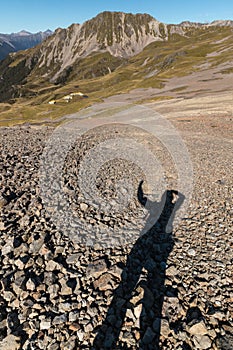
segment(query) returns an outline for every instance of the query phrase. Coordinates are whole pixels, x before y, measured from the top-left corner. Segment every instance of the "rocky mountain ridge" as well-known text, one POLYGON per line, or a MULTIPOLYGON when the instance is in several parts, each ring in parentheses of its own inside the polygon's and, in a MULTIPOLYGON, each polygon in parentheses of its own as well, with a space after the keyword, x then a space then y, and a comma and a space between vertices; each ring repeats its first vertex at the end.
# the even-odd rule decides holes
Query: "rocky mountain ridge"
POLYGON ((168 35, 167 26, 146 14, 140 14, 134 15, 117 12, 113 13, 109 12, 105 12, 100 14, 96 17, 81 24, 74 24, 66 29, 57 29, 54 35, 41 45, 39 52, 39 57, 38 64, 39 68, 46 67, 57 71, 52 78, 53 82, 58 78, 59 74, 73 64, 82 57, 86 57, 93 53, 108 52, 115 57, 127 58, 135 55, 142 51, 146 46, 155 41, 162 41, 168 39, 168 35))
POLYGON ((46 30, 45 32, 41 32, 35 33, 34 34, 24 30, 21 31, 17 33, 5 34, 0 33, 0 60, 4 59, 9 53, 27 49, 35 46, 42 42, 42 41, 53 33, 51 30, 46 30))
POLYGON ((66 29, 57 29, 52 37, 41 46, 39 53, 39 57, 38 64, 40 68, 45 67, 56 67, 56 72, 51 81, 55 81, 64 70, 71 66, 81 57, 86 57, 95 52, 109 52, 113 57, 129 58, 143 51, 146 46, 153 42, 160 41, 167 41, 174 34, 178 34, 184 36, 188 35, 187 31, 191 28, 210 28, 216 26, 233 26, 233 21, 215 21, 209 24, 205 24, 188 22, 183 22, 180 24, 166 24, 161 22, 147 14, 138 14, 134 15, 121 12, 108 12, 106 11, 87 21, 82 24, 73 24, 66 29))

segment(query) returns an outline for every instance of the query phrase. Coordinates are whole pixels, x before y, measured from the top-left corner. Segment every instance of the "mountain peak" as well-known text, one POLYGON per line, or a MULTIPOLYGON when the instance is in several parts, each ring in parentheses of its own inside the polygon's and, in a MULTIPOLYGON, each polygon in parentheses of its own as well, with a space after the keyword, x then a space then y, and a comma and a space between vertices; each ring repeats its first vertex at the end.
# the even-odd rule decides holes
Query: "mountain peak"
POLYGON ((52 37, 50 37, 48 42, 41 46, 39 57, 39 67, 57 66, 57 70, 55 75, 51 81, 56 81, 60 74, 71 66, 79 59, 87 56, 93 53, 108 52, 115 57, 122 58, 127 58, 135 55, 140 52, 149 44, 155 41, 160 41, 167 40, 168 36, 167 27, 148 14, 135 14, 120 12, 112 12, 106 11, 99 14, 95 17, 81 24, 73 24, 66 29, 57 29, 52 37))
POLYGON ((33 34, 25 30, 21 30, 21 31, 17 33, 13 33, 16 35, 23 36, 28 36, 33 34))
POLYGON ((53 31, 49 29, 48 29, 42 33, 46 34, 50 35, 53 34, 53 31))

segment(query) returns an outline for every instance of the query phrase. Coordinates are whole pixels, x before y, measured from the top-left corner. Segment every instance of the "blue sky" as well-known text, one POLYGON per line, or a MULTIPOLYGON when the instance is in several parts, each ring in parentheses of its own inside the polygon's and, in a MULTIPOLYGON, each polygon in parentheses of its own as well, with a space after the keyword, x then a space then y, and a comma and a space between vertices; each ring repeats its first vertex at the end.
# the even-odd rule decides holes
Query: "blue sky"
POLYGON ((209 22, 218 19, 233 19, 233 0, 65 0, 12 0, 8 1, 2 0, 1 7, 0 33, 7 33, 16 32, 24 29, 33 32, 49 29, 53 30, 59 27, 65 28, 74 23, 81 23, 93 17, 100 12, 107 10, 110 11, 119 11, 135 13, 148 13, 160 21, 167 23, 179 23, 184 20, 203 22, 209 22))

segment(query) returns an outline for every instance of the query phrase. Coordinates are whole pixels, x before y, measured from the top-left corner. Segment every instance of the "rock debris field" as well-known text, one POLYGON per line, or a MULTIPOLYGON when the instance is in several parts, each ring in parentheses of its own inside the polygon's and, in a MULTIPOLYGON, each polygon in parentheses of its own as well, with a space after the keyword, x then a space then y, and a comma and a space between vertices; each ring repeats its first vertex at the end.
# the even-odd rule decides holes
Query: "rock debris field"
POLYGON ((228 117, 201 116, 194 118, 177 118, 172 121, 186 143, 192 162, 194 173, 194 184, 193 195, 185 214, 174 228, 172 234, 164 232, 164 217, 147 233, 136 239, 130 238, 128 242, 104 246, 97 240, 89 245, 84 243, 88 238, 88 229, 103 227, 112 234, 121 228, 136 225, 138 213, 145 215, 145 209, 138 199, 137 190, 146 191, 146 180, 137 168, 121 159, 115 161, 115 167, 106 164, 98 174, 97 185, 107 199, 114 194, 114 181, 120 178, 127 169, 133 174, 134 198, 123 213, 103 213, 86 202, 78 187, 76 178, 79 161, 88 149, 98 142, 98 135, 85 138, 69 152, 64 168, 63 189, 73 212, 86 224, 86 232, 82 241, 76 241, 69 236, 69 227, 62 231, 52 219, 41 198, 39 184, 40 158, 47 140, 53 131, 52 127, 19 126, 0 129, 0 246, 0 348, 5 350, 24 349, 68 350, 77 349, 131 349, 192 350, 196 349, 233 350, 233 327, 232 252, 233 240, 232 217, 233 212, 232 199, 232 150, 232 120, 228 117), (139 183, 145 179, 141 189, 139 183))

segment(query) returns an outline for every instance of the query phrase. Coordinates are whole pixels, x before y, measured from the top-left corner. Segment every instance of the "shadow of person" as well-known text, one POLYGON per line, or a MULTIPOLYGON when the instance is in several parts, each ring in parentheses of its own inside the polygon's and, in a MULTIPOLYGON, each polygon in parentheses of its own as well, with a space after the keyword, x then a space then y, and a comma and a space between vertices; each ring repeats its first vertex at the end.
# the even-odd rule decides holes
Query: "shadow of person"
POLYGON ((184 200, 184 195, 173 190, 168 190, 164 192, 160 202, 150 202, 144 194, 142 187, 143 181, 141 181, 138 187, 138 191, 137 196, 139 201, 148 211, 148 218, 142 233, 135 243, 127 259, 126 265, 121 276, 121 282, 114 292, 112 300, 105 319, 99 329, 94 341, 92 350, 109 349, 127 349, 126 345, 119 345, 119 337, 125 318, 127 309, 132 309, 132 305, 130 301, 137 286, 140 285, 144 290, 144 294, 142 302, 142 309, 140 319, 140 334, 139 349, 159 349, 159 340, 163 301, 165 293, 165 278, 166 262, 171 251, 174 245, 174 240, 172 234, 172 223, 174 219, 176 211, 180 208, 184 200), (146 280, 140 280, 143 268, 147 271, 147 276, 146 280), (152 223, 158 212, 157 219, 152 223))

